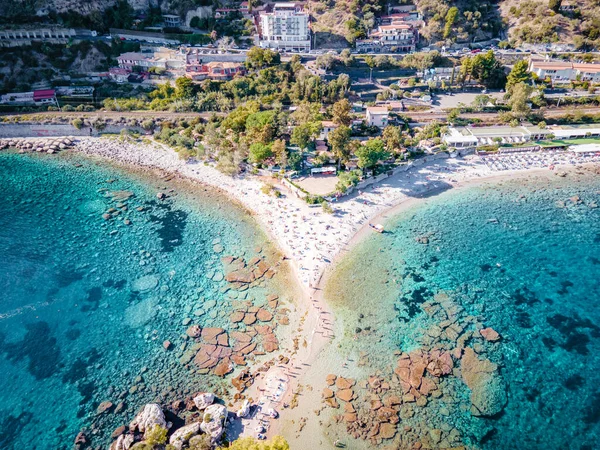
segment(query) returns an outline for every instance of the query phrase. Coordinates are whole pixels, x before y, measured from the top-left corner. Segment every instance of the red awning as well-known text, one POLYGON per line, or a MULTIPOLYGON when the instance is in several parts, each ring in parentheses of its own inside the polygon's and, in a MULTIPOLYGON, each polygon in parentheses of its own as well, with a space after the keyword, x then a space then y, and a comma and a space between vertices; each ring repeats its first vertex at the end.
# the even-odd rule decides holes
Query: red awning
POLYGON ((35 91, 34 92, 34 101, 35 101, 54 98, 55 96, 55 90, 37 90, 35 91))

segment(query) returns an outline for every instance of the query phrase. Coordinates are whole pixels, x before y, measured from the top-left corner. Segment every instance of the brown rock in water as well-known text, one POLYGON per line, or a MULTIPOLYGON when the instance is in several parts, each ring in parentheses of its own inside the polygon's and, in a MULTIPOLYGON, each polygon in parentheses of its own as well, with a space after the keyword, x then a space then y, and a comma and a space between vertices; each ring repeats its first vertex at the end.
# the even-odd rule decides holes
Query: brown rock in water
POLYGON ((218 376, 223 376, 233 371, 233 369, 230 364, 228 360, 225 360, 220 363, 213 369, 213 373, 218 376))
POLYGON ((471 413, 476 416, 492 416, 502 411, 507 402, 506 387, 503 380, 497 372, 497 365, 486 359, 479 359, 472 348, 466 347, 461 362, 461 368, 462 378, 471 391, 471 413))
POLYGON ((172 346, 172 344, 169 340, 165 340, 162 345, 165 350, 169 350, 172 346))
POLYGON ((256 279, 261 278, 270 268, 262 259, 257 265, 253 272, 254 275, 256 279))
POLYGON ((219 335, 225 332, 225 330, 221 328, 211 327, 207 328, 202 329, 201 333, 202 339, 206 342, 210 344, 216 344, 218 343, 217 338, 219 335))
POLYGON ((341 389, 336 392, 336 397, 341 400, 346 402, 350 402, 353 398, 354 395, 352 390, 350 389, 341 389))
POLYGON ((246 312, 240 311, 235 311, 230 315, 230 319, 232 323, 236 323, 240 322, 244 319, 245 313, 246 312))
POLYGON ((355 413, 356 411, 352 403, 349 402, 344 404, 344 411, 347 412, 351 413, 355 413))
POLYGON ((356 422, 358 419, 358 417, 356 413, 344 413, 343 417, 345 422, 350 423, 356 422))
POLYGON ((481 329, 479 332, 484 339, 490 342, 495 342, 501 339, 501 336, 493 329, 489 327, 487 328, 481 329))
MULTIPOLYGON (((274 340, 265 340, 263 343, 263 348, 265 352, 270 352, 268 353, 275 351, 279 349, 279 345, 277 340, 276 339, 274 340)), ((275 335, 270 335, 273 336, 275 335)))
POLYGON ((396 434, 397 430, 396 426, 390 423, 384 423, 380 425, 379 433, 379 437, 383 439, 392 439, 396 434))
POLYGON ((421 384, 424 372, 427 366, 426 361, 419 361, 412 365, 410 371, 409 383, 417 390, 421 384))
POLYGON ((232 355, 231 360, 237 365, 241 366, 245 366, 246 365, 246 361, 244 356, 238 355, 232 355))
POLYGON ((249 342, 252 340, 252 336, 249 335, 249 334, 237 331, 234 331, 230 333, 230 337, 236 341, 239 342, 249 342))
POLYGON ((330 398, 325 400, 325 403, 329 406, 336 409, 339 408, 339 404, 336 400, 335 398, 330 398))
POLYGON ((113 403, 109 401, 105 401, 101 403, 100 404, 97 408, 96 413, 97 415, 102 414, 109 411, 113 406, 113 403))
POLYGON ((252 313, 246 313, 243 320, 244 324, 249 325, 251 325, 255 323, 256 321, 256 314, 252 313))
POLYGON ((233 283, 243 283, 247 284, 251 283, 256 279, 253 273, 247 270, 237 270, 226 275, 225 277, 226 281, 233 283))
POLYGON ((195 338, 200 337, 202 330, 198 325, 192 325, 186 330, 186 334, 190 337, 195 338))
POLYGON ((229 346, 228 335, 226 332, 223 333, 217 336, 217 343, 218 345, 226 347, 229 346))
POLYGON ((268 311, 262 308, 260 308, 257 313, 256 316, 260 322, 270 322, 273 318, 273 314, 268 311))
POLYGON ((337 377, 335 384, 338 389, 348 389, 355 385, 355 381, 352 379, 348 379, 341 377, 337 377))
POLYGON ((334 396, 334 392, 330 389, 328 388, 324 388, 322 392, 322 397, 325 399, 331 398, 334 396))
POLYGON ((326 378, 326 383, 330 386, 331 386, 335 383, 337 376, 334 374, 328 374, 326 378))
POLYGON ((437 389, 437 386, 435 382, 430 378, 424 377, 422 380, 421 387, 420 385, 419 391, 422 395, 427 396, 432 391, 437 389))
POLYGON ((76 436, 75 440, 74 441, 74 448, 77 449, 82 449, 86 446, 87 446, 89 442, 86 435, 83 431, 80 431, 76 436))
POLYGON ((121 435, 125 433, 126 429, 126 427, 124 426, 120 426, 114 430, 111 436, 114 439, 121 435))

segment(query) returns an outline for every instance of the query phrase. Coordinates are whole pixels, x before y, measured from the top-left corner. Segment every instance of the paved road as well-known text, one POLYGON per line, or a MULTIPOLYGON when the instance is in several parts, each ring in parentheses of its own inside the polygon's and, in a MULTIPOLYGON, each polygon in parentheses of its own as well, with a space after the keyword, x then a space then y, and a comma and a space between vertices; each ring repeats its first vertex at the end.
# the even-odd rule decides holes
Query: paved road
MULTIPOLYGON (((171 120, 200 117, 205 118, 209 118, 214 114, 225 117, 226 113, 201 112, 203 113, 183 112, 137 111, 129 112, 107 111, 85 112, 71 112, 49 111, 47 112, 19 114, 14 114, 22 117, 31 116, 32 120, 35 118, 39 120, 44 117, 49 117, 58 116, 68 118, 86 118, 84 119, 109 118, 113 119, 128 118, 142 119, 149 118, 157 118, 171 120)), ((421 123, 436 120, 445 120, 447 116, 445 112, 437 110, 422 112, 413 112, 407 111, 403 114, 411 118, 413 122, 421 123)), ((588 108, 582 108, 566 107, 564 108, 549 108, 544 111, 545 117, 550 118, 559 117, 571 112, 576 111, 586 114, 600 114, 600 107, 588 108)), ((479 119, 486 123, 493 123, 498 121, 498 113, 493 112, 489 113, 479 112, 462 114, 460 117, 467 119, 479 119)), ((10 114, 3 114, 6 116, 10 114)))

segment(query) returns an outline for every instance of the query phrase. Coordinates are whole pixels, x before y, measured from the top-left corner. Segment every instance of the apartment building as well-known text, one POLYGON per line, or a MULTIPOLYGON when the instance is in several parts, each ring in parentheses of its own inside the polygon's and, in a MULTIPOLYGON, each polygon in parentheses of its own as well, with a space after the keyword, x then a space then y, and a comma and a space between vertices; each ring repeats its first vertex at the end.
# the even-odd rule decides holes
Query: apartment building
POLYGON ((554 82, 587 81, 596 83, 600 83, 600 64, 588 63, 577 63, 557 61, 537 60, 531 59, 529 65, 529 71, 536 74, 539 78, 543 79, 548 78, 554 82))
POLYGON ((309 14, 304 11, 301 5, 294 3, 275 3, 272 12, 260 12, 260 46, 264 48, 271 48, 279 50, 305 52, 311 50, 311 39, 309 23, 309 14))

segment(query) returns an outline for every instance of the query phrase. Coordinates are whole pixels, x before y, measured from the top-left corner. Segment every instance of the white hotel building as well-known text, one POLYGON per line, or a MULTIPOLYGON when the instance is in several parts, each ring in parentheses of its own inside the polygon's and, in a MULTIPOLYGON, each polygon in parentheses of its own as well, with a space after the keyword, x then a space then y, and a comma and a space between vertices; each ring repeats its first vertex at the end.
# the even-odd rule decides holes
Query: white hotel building
POLYGON ((271 13, 264 12, 260 14, 260 46, 264 48, 270 48, 289 51, 299 51, 306 52, 311 50, 311 41, 309 23, 309 14, 304 12, 302 6, 294 3, 275 3, 271 13))

